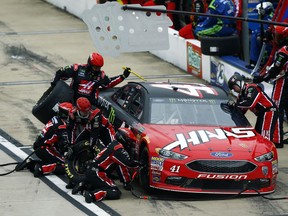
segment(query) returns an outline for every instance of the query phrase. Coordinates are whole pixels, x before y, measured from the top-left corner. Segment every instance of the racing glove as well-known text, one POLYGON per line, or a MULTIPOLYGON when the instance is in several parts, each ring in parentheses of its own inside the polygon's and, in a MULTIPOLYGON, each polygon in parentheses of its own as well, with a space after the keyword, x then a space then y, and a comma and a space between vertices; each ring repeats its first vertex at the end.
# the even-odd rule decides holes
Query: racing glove
POLYGON ((228 106, 233 107, 236 105, 235 101, 231 100, 230 99, 227 103, 228 106))
POLYGON ((67 152, 64 153, 64 157, 68 159, 71 158, 74 152, 72 146, 71 146, 67 148, 67 152))
POLYGON ((143 167, 144 165, 139 162, 140 161, 134 160, 131 162, 131 167, 136 168, 143 167))
POLYGON ((69 145, 70 145, 67 132, 63 132, 60 137, 60 141, 58 143, 59 150, 62 152, 67 152, 68 150, 69 145))
POLYGON ((128 77, 130 75, 131 71, 132 70, 128 67, 127 66, 123 72, 123 75, 122 75, 124 79, 128 77))
POLYGON ((93 170, 94 169, 98 167, 98 163, 94 160, 92 160, 92 162, 87 165, 87 169, 93 170))

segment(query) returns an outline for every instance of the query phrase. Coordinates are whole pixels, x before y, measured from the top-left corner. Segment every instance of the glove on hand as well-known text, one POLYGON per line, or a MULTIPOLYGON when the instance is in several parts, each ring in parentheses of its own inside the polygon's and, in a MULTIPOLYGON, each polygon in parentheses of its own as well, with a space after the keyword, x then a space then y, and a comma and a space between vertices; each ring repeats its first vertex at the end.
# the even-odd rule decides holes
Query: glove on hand
POLYGON ((90 169, 91 170, 98 167, 98 163, 94 160, 93 160, 87 165, 87 169, 90 169))
POLYGON ((137 160, 133 160, 132 167, 136 168, 143 167, 144 167, 144 164, 142 164, 138 161, 137 160))
POLYGON ((128 66, 123 72, 123 77, 126 78, 130 75, 131 71, 130 73, 131 70, 128 66))
POLYGON ((236 105, 235 101, 231 100, 230 99, 227 103, 228 106, 235 106, 236 105))
POLYGON ((253 79, 253 83, 261 83, 263 81, 263 77, 261 76, 254 76, 253 79))
POLYGON ((64 153, 65 158, 69 159, 70 158, 71 158, 73 154, 73 150, 72 147, 68 147, 67 152, 64 153))

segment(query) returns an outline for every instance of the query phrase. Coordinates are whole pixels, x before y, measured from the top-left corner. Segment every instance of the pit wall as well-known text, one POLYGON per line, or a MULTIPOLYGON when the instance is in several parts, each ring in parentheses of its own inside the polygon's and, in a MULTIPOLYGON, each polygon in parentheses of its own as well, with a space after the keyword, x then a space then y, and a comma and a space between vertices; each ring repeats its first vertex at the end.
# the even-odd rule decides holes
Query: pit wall
MULTIPOLYGON (((210 83, 218 85, 222 87, 228 92, 227 81, 235 72, 250 77, 251 71, 246 68, 247 63, 234 56, 208 56, 201 53, 201 44, 199 40, 187 40, 179 36, 176 30, 169 28, 169 43, 170 47, 168 50, 150 51, 154 55, 180 68, 190 74, 192 74, 210 83)), ((45 1, 78 17, 81 19, 82 12, 93 7, 97 0, 45 0, 45 1)), ((268 95, 271 95, 272 89, 272 85, 267 83, 262 83, 262 87, 268 95)))

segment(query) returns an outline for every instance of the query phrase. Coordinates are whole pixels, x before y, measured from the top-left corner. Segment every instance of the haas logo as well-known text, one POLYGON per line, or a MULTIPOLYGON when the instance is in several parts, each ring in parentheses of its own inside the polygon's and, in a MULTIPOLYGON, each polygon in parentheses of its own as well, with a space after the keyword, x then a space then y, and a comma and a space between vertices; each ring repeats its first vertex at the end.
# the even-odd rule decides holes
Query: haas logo
POLYGON ((81 83, 79 84, 78 93, 82 94, 87 95, 91 94, 93 87, 95 83, 96 82, 90 81, 87 82, 87 81, 83 83, 81 83))

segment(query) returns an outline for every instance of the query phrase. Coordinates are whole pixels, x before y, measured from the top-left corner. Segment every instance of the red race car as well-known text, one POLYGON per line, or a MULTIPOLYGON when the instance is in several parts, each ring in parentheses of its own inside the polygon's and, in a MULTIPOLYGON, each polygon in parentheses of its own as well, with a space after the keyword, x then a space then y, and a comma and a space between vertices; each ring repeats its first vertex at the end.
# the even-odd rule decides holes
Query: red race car
POLYGON ((219 87, 195 83, 131 82, 121 87, 100 92, 99 104, 102 108, 104 113, 114 125, 116 129, 123 127, 132 139, 131 154, 142 163, 143 167, 140 171, 139 178, 141 186, 148 190, 155 188, 163 190, 192 193, 235 194, 265 194, 274 192, 278 173, 278 160, 277 151, 273 143, 259 135, 250 124, 246 118, 237 107, 227 105, 228 97, 226 92, 219 87))

